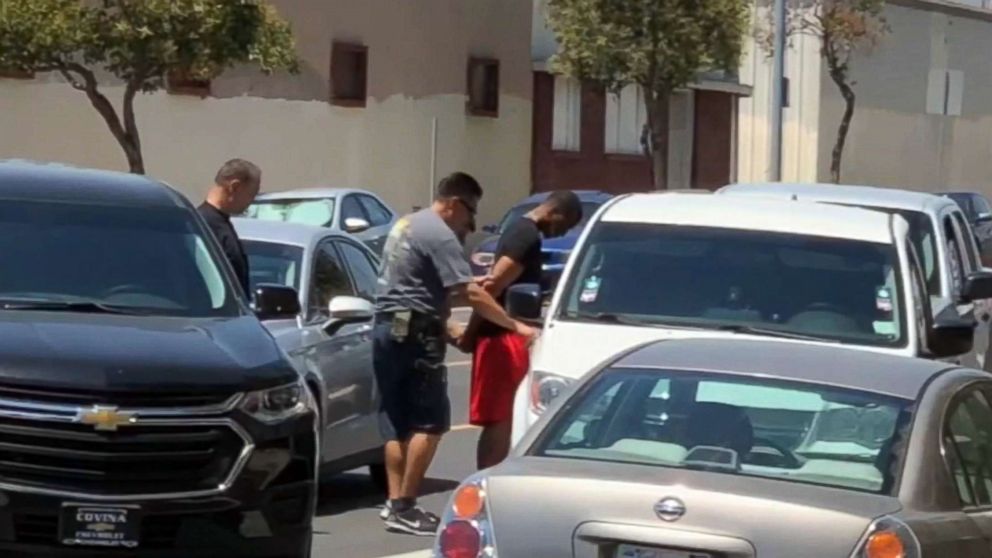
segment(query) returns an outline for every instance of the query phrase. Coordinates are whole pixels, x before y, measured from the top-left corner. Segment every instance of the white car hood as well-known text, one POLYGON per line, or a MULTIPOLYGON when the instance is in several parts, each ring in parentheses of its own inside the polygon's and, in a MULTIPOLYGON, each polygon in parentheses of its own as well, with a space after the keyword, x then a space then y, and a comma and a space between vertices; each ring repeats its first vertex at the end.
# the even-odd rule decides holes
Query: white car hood
POLYGON ((887 354, 905 355, 909 349, 898 349, 795 340, 729 332, 672 329, 595 323, 556 321, 552 320, 532 349, 532 370, 552 373, 571 378, 579 378, 625 351, 646 343, 669 339, 714 338, 732 338, 808 344, 831 347, 841 347, 887 354))

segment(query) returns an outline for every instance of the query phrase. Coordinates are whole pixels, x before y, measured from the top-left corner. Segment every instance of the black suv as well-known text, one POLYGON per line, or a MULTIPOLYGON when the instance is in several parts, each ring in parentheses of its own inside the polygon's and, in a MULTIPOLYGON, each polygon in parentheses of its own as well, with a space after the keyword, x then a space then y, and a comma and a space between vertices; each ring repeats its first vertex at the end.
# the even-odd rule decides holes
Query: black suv
POLYGON ((0 163, 0 556, 278 557, 297 558, 310 556, 311 527, 316 497, 316 405, 293 367, 253 312, 292 317, 300 310, 295 291, 275 286, 259 287, 252 312, 216 242, 191 204, 168 186, 136 175, 16 162, 0 163))

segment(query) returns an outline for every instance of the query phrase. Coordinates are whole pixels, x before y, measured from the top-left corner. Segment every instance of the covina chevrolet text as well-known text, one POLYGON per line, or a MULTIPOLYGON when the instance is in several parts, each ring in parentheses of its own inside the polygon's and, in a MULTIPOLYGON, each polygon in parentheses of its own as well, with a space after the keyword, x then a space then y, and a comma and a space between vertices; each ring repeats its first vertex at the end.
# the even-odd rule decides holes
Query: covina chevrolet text
POLYGON ((314 401, 293 366, 254 314, 295 316, 300 309, 295 291, 286 287, 259 285, 253 314, 216 242, 187 200, 167 186, 139 176, 15 162, 0 163, 0 445, 0 555, 60 557, 108 556, 175 557, 223 556, 300 558, 310 556, 311 526, 316 497, 317 438, 314 401))

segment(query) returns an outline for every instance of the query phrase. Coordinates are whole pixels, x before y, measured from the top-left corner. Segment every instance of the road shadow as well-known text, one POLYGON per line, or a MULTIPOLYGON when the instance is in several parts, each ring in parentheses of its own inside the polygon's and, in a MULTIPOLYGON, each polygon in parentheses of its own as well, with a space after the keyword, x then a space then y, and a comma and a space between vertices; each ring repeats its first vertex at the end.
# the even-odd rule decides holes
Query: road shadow
MULTIPOLYGON (((317 512, 317 517, 326 517, 338 515, 360 509, 370 509, 383 505, 386 495, 376 487, 367 474, 357 473, 344 473, 322 481, 319 496, 317 512)), ((422 482, 421 493, 422 497, 454 490, 460 484, 456 481, 444 479, 428 478, 422 482)))

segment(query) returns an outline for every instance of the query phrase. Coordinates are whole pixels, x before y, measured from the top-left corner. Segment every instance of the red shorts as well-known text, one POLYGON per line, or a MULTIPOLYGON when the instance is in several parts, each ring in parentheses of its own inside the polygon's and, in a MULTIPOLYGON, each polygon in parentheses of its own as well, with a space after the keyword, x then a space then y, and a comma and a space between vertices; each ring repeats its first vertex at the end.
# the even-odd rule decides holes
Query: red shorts
POLYGON ((514 332, 506 331, 493 336, 481 336, 476 345, 473 358, 469 419, 470 423, 477 426, 485 426, 511 420, 515 393, 520 383, 527 375, 529 368, 529 353, 526 339, 514 332))

